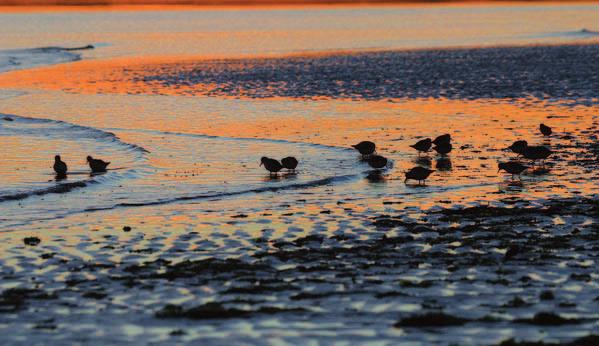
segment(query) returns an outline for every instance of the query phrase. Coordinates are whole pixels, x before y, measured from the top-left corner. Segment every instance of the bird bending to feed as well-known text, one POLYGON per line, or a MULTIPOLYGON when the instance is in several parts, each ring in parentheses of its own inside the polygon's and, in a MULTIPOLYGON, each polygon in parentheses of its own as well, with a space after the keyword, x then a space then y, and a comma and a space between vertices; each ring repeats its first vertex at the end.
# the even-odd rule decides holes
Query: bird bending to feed
POLYGON ((55 157, 55 161, 53 167, 53 168, 57 175, 61 176, 65 176, 67 172, 68 168, 66 163, 62 161, 60 155, 56 155, 55 157))
POLYGON ((430 138, 426 138, 426 139, 421 140, 410 146, 411 147, 417 150, 419 155, 420 155, 421 152, 428 152, 430 149, 432 145, 432 142, 430 138))
POLYGON ((423 167, 417 166, 411 169, 405 173, 406 179, 405 177, 404 183, 406 183, 409 179, 413 180, 417 180, 419 184, 422 182, 425 184, 425 180, 429 177, 429 175, 435 171, 436 170, 431 170, 423 167))
POLYGON ((374 153, 376 148, 375 143, 374 143, 370 141, 363 141, 355 145, 351 146, 360 152, 360 153, 363 157, 368 156, 374 153))
POLYGON ((544 146, 528 146, 523 150, 522 154, 525 158, 530 160, 533 161, 533 165, 537 160, 542 160, 544 165, 544 160, 552 154, 552 151, 548 148, 544 146))
POLYGON ((95 159, 91 156, 87 156, 87 161, 93 173, 95 173, 106 172, 106 168, 110 163, 111 162, 106 162, 100 159, 95 159))
POLYGON ((296 171, 295 170, 298 165, 298 160, 294 157, 286 157, 281 160, 281 163, 283 167, 284 168, 292 171, 296 171))
POLYGON ((517 154, 519 155, 517 156, 523 155, 524 150, 528 147, 528 144, 526 140, 517 140, 511 145, 506 149, 508 149, 517 154))
POLYGON ((438 146, 438 145, 443 144, 448 144, 451 142, 451 138, 450 134, 445 134, 435 138, 432 142, 434 144, 438 146))
POLYGON ((436 152, 442 155, 445 155, 452 151, 452 147, 451 143, 440 143, 442 144, 438 144, 432 148, 436 151, 436 152))
POLYGON ((513 179, 516 174, 521 179, 520 175, 525 171, 528 167, 521 164, 521 163, 513 161, 509 161, 511 162, 498 163, 498 173, 502 170, 503 170, 512 175, 512 179, 513 179))
POLYGON ((541 132, 544 136, 550 136, 552 134, 552 130, 551 127, 544 125, 546 124, 541 123, 539 127, 541 132))
POLYGON ((263 166, 262 165, 268 170, 271 175, 274 174, 276 175, 283 167, 281 163, 277 160, 266 157, 262 157, 261 160, 260 166, 263 166))
POLYGON ((368 163, 372 168, 379 169, 383 168, 387 165, 388 161, 388 159, 382 156, 378 155, 373 155, 368 158, 368 163))

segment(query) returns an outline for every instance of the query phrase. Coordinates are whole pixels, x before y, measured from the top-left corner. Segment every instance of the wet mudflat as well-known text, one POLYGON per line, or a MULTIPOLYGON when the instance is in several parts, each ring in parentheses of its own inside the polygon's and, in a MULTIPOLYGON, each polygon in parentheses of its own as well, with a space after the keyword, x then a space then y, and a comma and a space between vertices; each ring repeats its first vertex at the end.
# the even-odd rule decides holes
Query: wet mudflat
MULTIPOLYGON (((60 237, 14 247, 21 254, 2 267, 3 290, 0 301, 2 322, 12 328, 42 338, 49 334, 58 341, 65 335, 70 340, 93 341, 88 325, 102 323, 107 325, 95 331, 102 340, 124 341, 142 334, 145 341, 180 341, 197 339, 219 343, 225 335, 230 340, 260 344, 264 339, 294 342, 310 340, 328 341, 409 340, 416 342, 498 344, 507 340, 544 340, 548 343, 577 340, 574 344, 592 345, 599 337, 588 335, 599 324, 596 261, 599 239, 596 229, 599 207, 596 199, 576 198, 550 201, 540 207, 513 200, 510 207, 433 208, 416 221, 403 212, 369 216, 362 236, 341 231, 330 237, 317 233, 284 240, 271 238, 268 228, 237 256, 213 256, 201 246, 190 252, 185 246, 208 241, 198 232, 180 233, 170 247, 155 234, 142 249, 138 246, 146 236, 143 232, 125 228, 119 232, 94 232, 75 238, 77 252, 60 251, 60 237), (123 254, 120 261, 109 260, 116 252, 123 254), (485 328, 485 339, 476 331, 485 328), (7 288, 9 284, 18 282, 18 287, 7 288), (188 259, 179 260, 183 252, 188 259)), ((323 214, 347 213, 340 202, 338 210, 321 210, 323 214)))
MULTIPOLYGON (((78 124, 93 144, 127 167, 122 174, 103 175, 94 183, 59 193, 51 192, 2 202, 5 211, 0 220, 6 231, 0 234, 0 325, 15 332, 2 334, 2 343, 85 342, 167 342, 227 344, 297 343, 343 341, 350 343, 380 343, 517 345, 542 340, 541 344, 596 345, 599 323, 597 203, 597 94, 595 69, 597 45, 380 53, 246 61, 132 66, 127 74, 114 65, 78 79, 55 78, 65 67, 39 74, 42 91, 9 99, 3 105, 7 115, 3 145, 14 154, 2 164, 35 162, 35 173, 5 175, 21 189, 36 178, 54 148, 36 149, 40 126, 33 120, 27 162, 8 138, 27 130, 20 115, 65 120, 59 127, 78 124), (497 162, 516 158, 504 149, 515 140, 523 138, 556 151, 544 167, 526 171, 521 181, 497 173, 497 162), (297 174, 270 179, 257 162, 263 152, 306 154, 297 174), (348 146, 367 138, 374 139, 394 166, 376 177, 348 146), (431 153, 420 156, 409 146, 419 138, 452 132, 456 146, 447 158, 431 153), (437 169, 425 186, 405 185, 403 171, 417 164, 437 169), (234 196, 220 193, 220 189, 247 185, 250 177, 253 187, 234 196), (539 122, 552 124, 555 134, 546 138, 538 133, 539 122), (432 61, 430 69, 409 73, 419 60, 432 61), (451 89, 427 82, 428 78, 446 80, 451 89), (178 108, 177 117, 165 116, 175 103, 178 108), (526 69, 524 61, 535 61, 541 65, 526 69), (61 80, 58 90, 48 80, 61 80), (191 98, 183 95, 219 96, 191 98), (340 83, 329 82, 337 74, 340 83)), ((73 140, 61 131, 52 140, 83 158, 73 140)))

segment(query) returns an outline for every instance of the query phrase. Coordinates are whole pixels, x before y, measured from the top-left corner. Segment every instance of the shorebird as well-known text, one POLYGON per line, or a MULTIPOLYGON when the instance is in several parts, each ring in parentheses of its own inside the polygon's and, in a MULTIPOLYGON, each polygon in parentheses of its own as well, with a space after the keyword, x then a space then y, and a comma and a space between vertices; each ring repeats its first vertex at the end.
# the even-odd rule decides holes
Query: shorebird
POLYGON ((544 136, 550 136, 552 134, 552 130, 551 127, 544 125, 546 124, 541 123, 539 127, 541 132, 544 136))
POLYGON ((60 155, 56 155, 55 157, 55 161, 53 167, 54 170, 58 176, 65 176, 67 172, 68 168, 66 163, 62 161, 60 155))
POLYGON ((450 144, 451 140, 451 138, 450 134, 445 134, 435 138, 432 142, 434 144, 438 146, 438 145, 445 144, 450 144))
POLYGON ((371 155, 368 159, 368 163, 372 168, 379 169, 383 168, 387 165, 388 161, 385 157, 378 155, 371 155))
POLYGON ((363 141, 355 145, 352 145, 352 147, 359 151, 362 156, 365 157, 370 155, 374 153, 376 148, 375 143, 374 143, 370 141, 363 141))
POLYGON ((548 157, 553 153, 550 149, 544 146, 528 146, 523 150, 522 155, 523 157, 532 161, 533 161, 533 165, 537 160, 541 160, 543 165, 544 165, 544 160, 548 157))
POLYGON ((518 156, 522 155, 524 150, 528 147, 528 144, 526 140, 517 140, 511 145, 506 149, 508 149, 517 154, 518 154, 518 156))
POLYGON ((406 183, 409 179, 413 180, 417 180, 419 184, 422 182, 425 184, 425 181, 434 170, 431 170, 423 167, 417 166, 404 173, 406 177, 403 183, 406 183))
POLYGON ((106 172, 106 168, 110 163, 111 162, 106 162, 100 159, 95 159, 91 156, 87 156, 87 161, 92 171, 92 173, 95 173, 106 172))
POLYGON ((292 171, 296 171, 295 170, 298 165, 298 160, 294 157, 286 157, 281 160, 281 163, 283 167, 284 168, 292 171))
POLYGON ((260 166, 264 165, 265 169, 267 169, 271 175, 276 175, 283 167, 281 163, 277 160, 266 157, 262 157, 261 160, 260 166))
POLYGON ((511 162, 498 163, 498 173, 502 170, 503 170, 512 175, 512 179, 513 181, 515 175, 518 175, 519 179, 521 179, 521 175, 528 167, 521 164, 521 163, 513 161, 509 161, 511 162))
POLYGON ((452 147, 451 143, 447 142, 448 143, 442 143, 438 144, 432 148, 436 151, 436 152, 444 156, 445 155, 452 151, 452 147))
POLYGON ((420 155, 421 152, 428 152, 430 149, 432 145, 432 142, 430 138, 426 138, 426 139, 421 140, 410 146, 418 151, 418 155, 420 155))

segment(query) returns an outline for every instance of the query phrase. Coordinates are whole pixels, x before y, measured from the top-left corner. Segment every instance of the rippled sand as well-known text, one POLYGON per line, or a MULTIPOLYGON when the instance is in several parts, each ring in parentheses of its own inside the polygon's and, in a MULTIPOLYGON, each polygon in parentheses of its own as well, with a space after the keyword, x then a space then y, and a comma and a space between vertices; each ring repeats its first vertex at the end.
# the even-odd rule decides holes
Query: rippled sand
POLYGON ((99 182, 61 194, 54 193, 3 202, 2 238, 0 322, 18 333, 2 337, 16 343, 22 335, 44 340, 123 342, 135 340, 151 342, 184 341, 265 343, 319 341, 496 344, 509 339, 595 343, 598 336, 587 336, 599 327, 596 263, 597 235, 597 105, 597 45, 335 55, 258 60, 173 62, 161 60, 131 64, 131 60, 84 62, 0 75, 0 85, 30 91, 3 101, 2 112, 15 115, 9 125, 2 122, 0 143, 15 155, 1 162, 5 171, 16 163, 31 170, 5 177, 13 188, 51 179, 47 158, 61 147, 75 169, 85 171, 84 152, 102 152, 123 169, 99 177, 99 182), (497 172, 497 161, 514 157, 503 149, 518 138, 555 149, 545 171, 527 172, 519 183, 497 172), (369 169, 348 146, 362 139, 373 139, 394 165, 378 179, 369 178, 369 169), (299 173, 272 180, 258 164, 262 154, 299 156, 299 173), (408 146, 424 136, 432 137, 451 132, 455 148, 446 159, 430 153, 421 158, 408 146), (437 169, 424 187, 403 183, 403 171, 419 163, 437 169), (443 95, 433 92, 440 86, 424 84, 450 64, 459 66, 447 80, 466 84, 447 86, 443 95), (85 134, 69 132, 39 149, 35 145, 51 126, 60 128, 76 123, 85 134), (531 54, 542 66, 530 74, 522 63, 511 69, 498 63, 520 61, 531 54), (414 72, 416 57, 429 58, 434 68, 414 72), (544 138, 537 130, 541 121, 553 127, 555 134, 544 138), (406 83, 402 89, 372 87, 388 84, 406 83), (26 236, 42 240, 37 246, 24 244, 26 236), (49 120, 36 125, 19 115, 49 120), (336 83, 326 77, 327 71, 343 78, 336 83), (366 71, 369 66, 379 66, 374 77, 366 71), (98 142, 90 133, 112 139, 98 142))

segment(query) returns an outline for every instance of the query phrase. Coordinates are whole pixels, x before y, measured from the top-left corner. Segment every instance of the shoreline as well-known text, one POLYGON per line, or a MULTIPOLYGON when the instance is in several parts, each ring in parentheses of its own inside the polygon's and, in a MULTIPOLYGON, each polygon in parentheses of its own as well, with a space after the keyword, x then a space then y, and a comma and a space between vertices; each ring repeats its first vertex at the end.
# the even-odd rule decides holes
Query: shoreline
MULTIPOLYGON (((262 24, 265 13, 169 13, 168 31, 229 30, 227 18, 258 17, 236 33, 222 36, 150 35, 161 30, 152 20, 162 13, 58 13, 2 16, 16 29, 5 44, 91 44, 115 48, 81 53, 84 60, 0 74, 0 146, 5 154, 0 162, 3 191, 34 190, 43 184, 59 187, 90 176, 87 154, 112 162, 109 170, 84 187, 30 194, 25 199, 0 202, 0 325, 11 331, 0 336, 0 344, 66 344, 330 344, 475 344, 500 346, 597 344, 599 334, 597 254, 599 209, 598 80, 599 33, 590 19, 596 6, 571 6, 572 16, 542 37, 530 31, 523 41, 513 31, 508 38, 448 41, 388 40, 377 25, 361 40, 350 31, 318 46, 306 41, 327 36, 309 34, 292 46, 285 43, 301 36, 276 35, 268 46, 252 39, 254 26, 262 24), (505 150, 517 139, 552 150, 552 155, 541 166, 505 150), (365 140, 375 141, 377 153, 388 159, 388 168, 375 172, 350 145, 365 140), (298 170, 273 177, 260 165, 261 157, 298 157, 298 170), (451 133, 451 153, 416 152, 414 142, 451 133), (62 36, 65 27, 84 27, 94 15, 107 23, 96 27, 111 35, 62 36), (31 16, 33 23, 53 21, 56 42, 16 25, 31 16), (417 166, 435 171, 424 184, 405 180, 405 172, 417 166), (57 154, 70 166, 67 180, 53 180, 52 159, 57 154), (498 164, 516 160, 528 168, 519 178, 499 171, 498 164), (322 51, 329 47, 403 47, 414 42, 430 47, 402 49, 322 51), (515 42, 509 45, 431 48, 434 44, 515 42), (233 52, 296 52, 272 56, 240 56, 233 52), (546 37, 551 44, 517 45, 535 38, 546 37), (227 37, 234 46, 217 50, 227 37), (542 123, 554 129, 550 135, 539 129, 542 123), (204 27, 181 25, 198 20, 204 27), (219 58, 203 53, 231 53, 219 58), (314 46, 312 53, 296 51, 314 46), (577 35, 584 26, 592 32, 577 35), (159 42, 173 45, 154 49, 159 42)), ((479 21, 475 36, 488 28, 474 7, 427 9, 429 21, 412 20, 413 25, 431 23, 451 11, 479 21)), ((266 31, 292 33, 288 19, 328 18, 329 12, 304 10, 265 14, 286 20, 266 31)), ((373 13, 417 11, 368 8, 342 11, 342 28, 361 25, 347 13, 358 12, 365 22, 373 13)), ((57 61, 38 55, 18 59, 8 52, 5 67, 57 61)), ((498 18, 508 19, 513 12, 538 12, 533 6, 519 9, 498 5, 481 12, 503 12, 498 18)), ((552 7, 553 20, 569 10, 552 7)), ((469 22, 456 18, 463 30, 472 30, 469 22)), ((535 23, 552 23, 544 12, 535 23)), ((299 27, 321 32, 304 23, 299 27)))
POLYGON ((80 59, 21 69, 10 70, 0 73, 0 88, 7 89, 19 88, 25 86, 35 89, 44 89, 44 81, 55 81, 57 76, 50 76, 55 73, 62 77, 63 81, 68 81, 67 75, 75 73, 79 76, 91 75, 99 75, 99 71, 122 70, 133 70, 144 67, 170 66, 202 64, 227 63, 240 63, 252 61, 279 61, 299 59, 322 59, 340 57, 357 57, 375 54, 399 54, 474 51, 485 51, 509 49, 587 47, 599 45, 599 37, 595 38, 588 38, 584 41, 556 43, 502 44, 496 45, 462 45, 438 47, 421 47, 389 49, 390 48, 340 49, 331 50, 265 54, 209 55, 165 55, 112 57, 87 59, 80 54, 80 59), (37 86, 31 85, 30 81, 35 81, 37 86))
MULTIPOLYGON (((454 45, 434 47, 377 48, 363 48, 299 51, 283 53, 236 54, 232 55, 222 54, 204 55, 192 54, 188 55, 184 54, 169 54, 142 56, 135 55, 88 59, 82 58, 78 60, 63 62, 56 64, 41 66, 20 70, 11 70, 1 73, 1 75, 37 69, 50 69, 59 65, 96 63, 108 66, 112 65, 127 64, 128 66, 154 64, 178 64, 200 62, 231 62, 251 60, 271 60, 301 58, 322 58, 340 56, 355 56, 374 53, 386 54, 401 53, 420 53, 446 51, 507 49, 529 48, 574 47, 599 45, 599 31, 596 38, 586 38, 573 42, 537 43, 473 45, 454 45)), ((58 47, 65 51, 76 51, 87 50, 89 46, 73 48, 58 47)), ((54 47, 30 47, 20 49, 41 49, 54 47)), ((583 28, 574 32, 584 33, 587 28, 583 28)))

